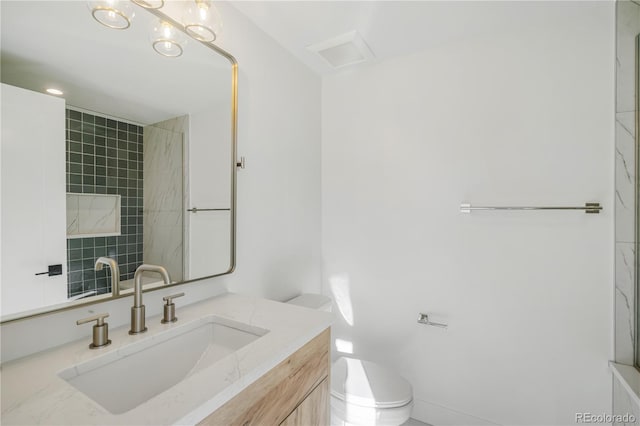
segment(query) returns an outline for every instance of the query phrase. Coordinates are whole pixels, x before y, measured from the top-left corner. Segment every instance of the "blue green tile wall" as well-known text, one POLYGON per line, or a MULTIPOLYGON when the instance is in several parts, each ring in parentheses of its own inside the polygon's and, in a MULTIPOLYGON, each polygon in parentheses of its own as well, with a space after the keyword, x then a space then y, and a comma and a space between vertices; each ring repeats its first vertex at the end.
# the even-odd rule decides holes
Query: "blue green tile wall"
POLYGON ((111 292, 110 277, 111 272, 107 266, 101 271, 94 271, 95 260, 102 255, 116 259, 120 269, 120 280, 131 279, 137 267, 142 263, 143 241, 143 127, 134 124, 68 108, 66 112, 66 192, 76 193, 117 194, 121 195, 121 236, 67 239, 68 263, 68 296, 72 297, 94 291, 98 294, 111 292))

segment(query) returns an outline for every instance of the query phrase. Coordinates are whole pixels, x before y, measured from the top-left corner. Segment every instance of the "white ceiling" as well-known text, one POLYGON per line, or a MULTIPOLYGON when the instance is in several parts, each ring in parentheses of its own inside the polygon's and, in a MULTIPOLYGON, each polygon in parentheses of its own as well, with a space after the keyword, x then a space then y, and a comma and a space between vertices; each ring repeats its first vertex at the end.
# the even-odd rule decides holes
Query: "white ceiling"
MULTIPOLYGON (((574 8, 588 7, 591 2, 571 1, 404 1, 252 1, 235 0, 229 3, 318 74, 336 72, 322 58, 307 50, 308 46, 354 30, 359 32, 373 52, 377 61, 403 55, 410 54, 446 43, 470 37, 510 30, 516 27, 529 26, 543 30, 550 19, 556 19, 564 13, 570 14, 574 8), (549 14, 550 7, 555 9, 553 14, 549 14)), ((225 31, 232 32, 233 28, 226 27, 225 31)))
MULTIPOLYGON (((228 103, 231 76, 228 62, 192 40, 187 44, 185 55, 177 59, 162 58, 151 50, 149 38, 150 15, 136 5, 136 16, 131 28, 125 31, 109 30, 93 21, 85 1, 0 1, 1 12, 2 81, 41 92, 48 83, 62 87, 69 104, 142 123, 150 123, 202 109, 216 96, 228 103), (204 51, 204 55, 195 54, 197 50, 204 51)), ((529 26, 543 32, 550 19, 562 19, 563 14, 575 13, 575 8, 592 6, 594 2, 576 1, 499 1, 248 1, 236 0, 229 3, 318 74, 337 72, 320 57, 305 47, 357 30, 374 53, 374 62, 413 53, 465 38, 500 32, 508 33, 513 27, 529 26)), ((224 30, 228 37, 233 36, 233 27, 226 26, 224 30)))

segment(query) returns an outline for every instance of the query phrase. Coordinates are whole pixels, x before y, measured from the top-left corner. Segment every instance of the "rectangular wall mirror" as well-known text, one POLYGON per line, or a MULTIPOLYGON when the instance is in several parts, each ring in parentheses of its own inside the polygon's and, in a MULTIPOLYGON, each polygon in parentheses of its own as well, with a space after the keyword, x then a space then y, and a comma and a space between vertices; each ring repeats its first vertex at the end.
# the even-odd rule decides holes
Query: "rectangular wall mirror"
MULTIPOLYGON (((199 42, 178 29, 182 27, 165 8, 180 7, 181 1, 153 12, 130 2, 133 17, 127 29, 112 29, 98 23, 85 1, 4 1, 0 3, 1 13, 0 41, 2 121, 1 158, 1 318, 3 322, 131 293, 135 269, 143 263, 165 266, 174 284, 230 273, 235 267, 236 95, 237 69, 234 58, 211 44, 199 42), (156 51, 177 46, 159 38, 172 32, 180 54, 176 57, 162 56, 156 51), (115 281, 111 275, 113 267, 95 264, 100 257, 116 260, 119 272, 115 281), (61 95, 47 94, 47 89, 61 90, 61 95)), ((143 278, 145 290, 164 286, 159 276, 150 275, 143 278)))

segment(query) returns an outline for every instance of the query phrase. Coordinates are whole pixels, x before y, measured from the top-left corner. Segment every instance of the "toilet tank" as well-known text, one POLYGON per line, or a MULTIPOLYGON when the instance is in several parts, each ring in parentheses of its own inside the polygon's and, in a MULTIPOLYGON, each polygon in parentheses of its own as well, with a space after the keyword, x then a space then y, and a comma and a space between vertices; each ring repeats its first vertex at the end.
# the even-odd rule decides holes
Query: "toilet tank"
POLYGON ((285 302, 287 303, 313 309, 327 312, 331 312, 332 308, 332 302, 330 298, 326 296, 318 294, 302 294, 285 302))

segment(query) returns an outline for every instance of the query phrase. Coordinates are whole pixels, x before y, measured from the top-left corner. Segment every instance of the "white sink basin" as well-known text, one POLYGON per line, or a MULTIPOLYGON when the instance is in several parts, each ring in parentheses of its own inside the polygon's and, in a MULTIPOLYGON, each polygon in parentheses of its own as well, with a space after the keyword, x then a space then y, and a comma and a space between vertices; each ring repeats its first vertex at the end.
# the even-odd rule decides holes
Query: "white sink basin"
POLYGON ((166 331, 123 347, 99 357, 71 367, 60 372, 59 376, 113 414, 120 414, 130 410, 168 389, 192 374, 210 366, 269 332, 246 324, 212 316, 204 319, 172 328, 166 331))

